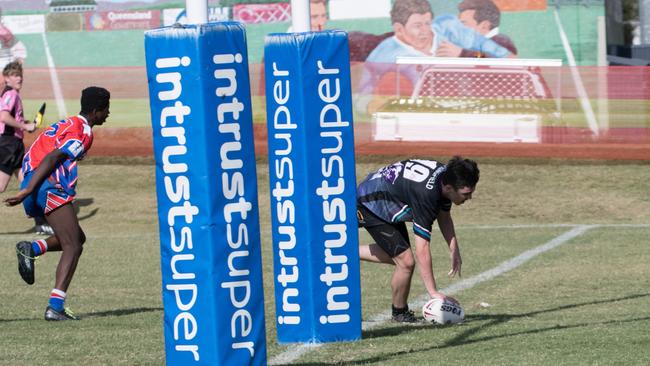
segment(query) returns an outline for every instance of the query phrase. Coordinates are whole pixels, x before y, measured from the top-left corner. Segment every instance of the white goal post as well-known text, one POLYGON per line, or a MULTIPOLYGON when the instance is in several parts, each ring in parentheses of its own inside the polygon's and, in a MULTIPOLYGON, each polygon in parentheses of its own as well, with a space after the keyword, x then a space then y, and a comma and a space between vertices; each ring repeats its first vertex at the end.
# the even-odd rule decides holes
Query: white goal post
POLYGON ((559 77, 562 60, 550 59, 445 58, 427 57, 397 57, 398 84, 396 88, 396 98, 373 114, 375 140, 499 142, 541 142, 542 117, 551 114, 558 115, 560 110, 560 83, 556 82, 553 92, 542 76, 541 69, 557 68, 559 77), (402 96, 399 85, 401 69, 407 72, 414 84, 412 92, 402 96))

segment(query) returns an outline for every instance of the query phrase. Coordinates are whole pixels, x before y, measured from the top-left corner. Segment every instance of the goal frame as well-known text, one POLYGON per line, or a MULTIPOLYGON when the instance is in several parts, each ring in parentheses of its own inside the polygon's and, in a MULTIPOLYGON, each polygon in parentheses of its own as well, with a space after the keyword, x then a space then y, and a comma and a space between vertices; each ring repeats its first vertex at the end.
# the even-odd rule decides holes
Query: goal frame
MULTIPOLYGON (((390 112, 381 110, 373 114, 374 140, 403 141, 457 141, 480 142, 541 142, 542 115, 535 113, 512 113, 482 114, 469 111, 433 112, 416 112, 412 111, 390 112)), ((436 95, 420 96, 422 85, 426 79, 427 72, 459 73, 459 75, 518 74, 529 78, 528 82, 532 83, 537 98, 554 98, 557 114, 561 110, 560 83, 559 79, 554 90, 555 96, 551 96, 547 91, 541 74, 532 70, 542 68, 558 68, 562 66, 562 60, 556 59, 443 58, 436 57, 397 57, 397 72, 396 96, 400 100, 400 104, 413 105, 421 104, 423 98, 436 99, 436 95), (400 86, 400 65, 420 66, 424 68, 407 99, 404 102, 400 86)), ((506 97, 505 99, 520 100, 516 97, 506 97)), ((464 99, 478 99, 479 98, 470 96, 464 99)), ((459 100, 464 98, 456 96, 459 100)))

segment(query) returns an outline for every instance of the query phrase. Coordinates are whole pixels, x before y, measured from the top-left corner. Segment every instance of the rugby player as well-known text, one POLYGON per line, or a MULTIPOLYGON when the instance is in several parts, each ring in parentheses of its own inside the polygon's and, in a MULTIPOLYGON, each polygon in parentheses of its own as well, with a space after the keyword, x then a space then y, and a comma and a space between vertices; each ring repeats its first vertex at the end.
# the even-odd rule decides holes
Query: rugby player
POLYGON ((453 204, 460 205, 471 198, 479 179, 479 170, 475 161, 455 156, 446 165, 435 161, 414 159, 404 160, 382 168, 368 175, 359 185, 357 191, 357 202, 359 225, 368 231, 376 243, 359 246, 360 259, 365 261, 395 265, 391 280, 392 298, 392 319, 397 322, 412 323, 417 321, 413 312, 408 308, 408 299, 414 267, 418 265, 421 278, 429 295, 443 300, 458 301, 438 291, 432 267, 431 253, 429 247, 433 222, 437 220, 441 232, 449 248, 451 263, 450 276, 461 275, 462 262, 459 245, 450 211, 453 204), (408 231, 405 222, 412 221, 415 238, 415 256, 411 250, 408 231))
POLYGON ((79 320, 76 316, 64 306, 68 288, 72 279, 86 239, 72 204, 74 199, 77 179, 77 162, 83 158, 91 147, 93 140, 92 128, 105 122, 109 114, 110 92, 104 88, 91 86, 83 90, 81 96, 81 110, 79 114, 53 124, 40 134, 28 151, 24 158, 22 168, 24 179, 16 196, 6 199, 5 203, 9 206, 14 206, 22 202, 27 215, 33 217, 44 216, 54 231, 54 235, 33 242, 21 241, 16 245, 19 273, 27 284, 34 284, 34 259, 48 251, 62 251, 56 271, 55 282, 44 316, 46 320, 79 320))

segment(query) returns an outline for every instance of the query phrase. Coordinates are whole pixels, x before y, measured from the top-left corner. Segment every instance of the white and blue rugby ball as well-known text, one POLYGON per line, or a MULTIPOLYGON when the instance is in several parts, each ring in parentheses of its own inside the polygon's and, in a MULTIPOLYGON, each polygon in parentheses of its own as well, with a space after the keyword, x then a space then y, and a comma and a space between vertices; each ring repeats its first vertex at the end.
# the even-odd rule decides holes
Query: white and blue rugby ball
POLYGON ((437 298, 432 298, 422 307, 422 313, 425 320, 434 324, 443 325, 460 323, 464 320, 465 314, 464 310, 460 304, 455 303, 448 301, 443 301, 437 298))

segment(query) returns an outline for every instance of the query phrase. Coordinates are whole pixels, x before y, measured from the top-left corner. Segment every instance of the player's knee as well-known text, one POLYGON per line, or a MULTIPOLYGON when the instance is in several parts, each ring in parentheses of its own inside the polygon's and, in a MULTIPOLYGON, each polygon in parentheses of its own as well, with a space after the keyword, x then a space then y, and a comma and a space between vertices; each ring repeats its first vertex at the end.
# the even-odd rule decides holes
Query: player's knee
POLYGON ((69 255, 79 258, 83 252, 83 247, 81 244, 77 243, 69 245, 63 245, 63 243, 62 242, 63 251, 69 255))
POLYGON ((401 269, 405 271, 413 272, 415 268, 415 262, 414 258, 412 254, 409 250, 406 250, 395 258, 396 265, 401 269))
POLYGON ((405 269, 409 271, 409 272, 413 272, 415 268, 415 263, 413 259, 411 258, 410 260, 405 262, 403 266, 404 268, 405 269))
POLYGON ((79 245, 75 245, 71 248, 73 256, 79 257, 81 256, 83 252, 83 248, 82 244, 77 244, 79 245))

